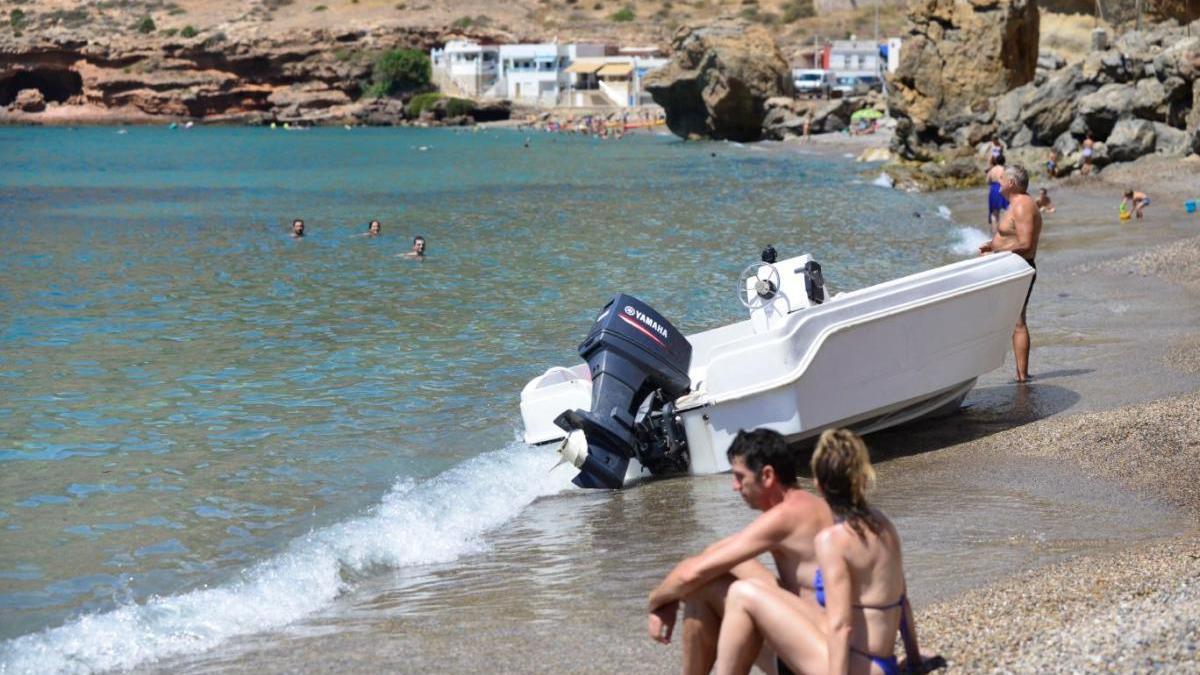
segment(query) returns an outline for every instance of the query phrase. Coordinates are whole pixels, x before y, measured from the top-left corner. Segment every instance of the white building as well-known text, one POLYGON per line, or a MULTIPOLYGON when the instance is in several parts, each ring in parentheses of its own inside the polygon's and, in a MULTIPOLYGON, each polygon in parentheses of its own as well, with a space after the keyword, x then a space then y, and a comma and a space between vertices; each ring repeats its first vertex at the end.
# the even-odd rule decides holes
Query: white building
POLYGON ((650 103, 642 85, 642 80, 650 72, 666 65, 668 59, 652 56, 634 56, 617 54, 612 56, 581 58, 574 60, 567 70, 575 77, 565 101, 566 106, 606 106, 629 107, 650 103))
POLYGON ((898 69, 900 62, 900 57, 902 42, 901 38, 888 38, 886 42, 886 50, 887 72, 892 74, 898 69))
POLYGON ((528 105, 594 107, 628 107, 650 102, 642 87, 642 80, 649 71, 665 66, 668 60, 659 56, 653 47, 618 50, 602 44, 565 44, 551 43, 504 45, 483 45, 468 41, 450 41, 441 49, 433 49, 430 54, 434 84, 448 94, 478 98, 505 98, 528 105))
POLYGON ((829 54, 829 63, 828 68, 838 75, 878 75, 885 65, 881 59, 879 45, 872 41, 844 40, 838 40, 832 42, 829 54))
POLYGON ((831 42, 828 55, 828 69, 839 75, 880 75, 884 72, 891 73, 898 68, 902 40, 898 38, 888 38, 885 43, 878 44, 873 41, 845 40, 831 42))
POLYGON ((502 45, 499 50, 502 95, 514 101, 544 105, 558 105, 560 96, 575 83, 575 74, 568 71, 570 64, 580 58, 604 56, 606 46, 598 44, 571 44, 543 43, 534 44, 502 45))
POLYGON ((450 94, 471 97, 480 97, 492 95, 499 79, 499 59, 500 47, 493 45, 483 45, 469 41, 454 40, 446 43, 444 49, 432 49, 431 54, 431 69, 433 82, 443 91, 450 94))

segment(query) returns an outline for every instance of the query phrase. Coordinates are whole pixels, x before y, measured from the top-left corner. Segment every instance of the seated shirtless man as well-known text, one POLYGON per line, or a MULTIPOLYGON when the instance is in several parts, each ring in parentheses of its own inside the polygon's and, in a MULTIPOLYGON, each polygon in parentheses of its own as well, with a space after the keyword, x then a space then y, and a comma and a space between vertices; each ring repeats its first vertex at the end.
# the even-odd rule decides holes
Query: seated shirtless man
POLYGON ((1028 378, 1028 365, 1030 349, 1030 339, 1026 322, 1026 311, 1036 276, 1035 259, 1042 226, 1042 219, 1037 205, 1032 197, 1027 194, 1028 184, 1028 173, 1021 165, 1011 165, 1005 168, 1001 182, 1001 192, 1011 205, 997 226, 995 235, 990 242, 979 247, 981 255, 1009 250, 1023 257, 1035 271, 1013 334, 1013 347, 1016 366, 1016 382, 1025 382, 1028 378))
MULTIPOLYGON (((814 539, 816 534, 833 523, 831 508, 821 499, 798 487, 795 459, 782 436, 771 430, 742 431, 738 434, 727 453, 732 468, 734 489, 740 493, 749 507, 764 512, 742 530, 709 546, 703 553, 681 561, 649 596, 649 637, 665 645, 670 642, 681 599, 685 604, 683 631, 683 673, 708 673, 715 661, 717 643, 729 585, 740 579, 761 579, 798 595, 820 613, 811 585, 817 569, 814 539), (772 555, 779 574, 778 580, 755 558, 766 551, 772 555)), ((762 653, 760 663, 767 672, 775 672, 773 653, 762 653)))

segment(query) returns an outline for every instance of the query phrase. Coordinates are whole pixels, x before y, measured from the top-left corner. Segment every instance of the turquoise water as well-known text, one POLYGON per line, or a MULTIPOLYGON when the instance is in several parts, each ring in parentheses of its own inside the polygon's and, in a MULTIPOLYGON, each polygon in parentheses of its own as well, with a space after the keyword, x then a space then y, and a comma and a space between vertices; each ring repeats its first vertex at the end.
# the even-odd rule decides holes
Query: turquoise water
POLYGON ((612 143, 570 136, 524 135, 509 131, 192 129, 0 129, 0 470, 0 641, 0 670, 34 662, 48 670, 88 670, 141 663, 164 655, 210 648, 228 637, 286 623, 311 613, 376 571, 451 561, 489 546, 488 536, 539 497, 569 489, 566 474, 547 475, 545 455, 519 444, 519 388, 549 365, 570 364, 596 310, 616 291, 636 293, 688 333, 734 320, 744 311, 733 296, 738 273, 770 242, 786 256, 810 251, 822 262, 833 290, 849 289, 961 258, 970 230, 939 215, 936 200, 874 187, 853 162, 769 145, 698 144, 650 134, 612 143), (429 257, 423 264, 398 258, 418 233, 429 239, 429 257), (70 651, 99 635, 110 641, 104 654, 70 651), (296 216, 307 221, 308 237, 294 241, 287 234, 296 216), (359 237, 372 217, 384 223, 379 239, 359 237), (300 600, 282 591, 306 584, 300 600), (472 485, 465 498, 454 482, 472 485))

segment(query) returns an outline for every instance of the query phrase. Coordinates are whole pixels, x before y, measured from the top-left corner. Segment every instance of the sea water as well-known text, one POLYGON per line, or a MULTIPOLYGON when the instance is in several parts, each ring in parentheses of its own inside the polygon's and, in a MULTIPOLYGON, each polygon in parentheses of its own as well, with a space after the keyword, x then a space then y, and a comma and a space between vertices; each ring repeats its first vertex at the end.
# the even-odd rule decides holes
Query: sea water
MULTIPOLYGON (((578 549, 573 531, 552 528, 520 539, 542 498, 572 492, 569 471, 551 471, 546 450, 520 444, 519 390, 549 365, 570 365, 596 311, 616 292, 635 293, 688 333, 736 320, 745 312, 736 299, 738 273, 771 243, 785 256, 812 253, 833 291, 852 289, 973 255, 983 229, 947 217, 934 199, 862 183, 854 163, 775 147, 683 142, 666 135, 636 135, 619 141, 507 131, 184 129, 138 127, 119 135, 114 129, 0 129, 0 641, 0 672, 81 672, 128 667, 207 649, 325 612, 354 589, 378 587, 389 576, 458 569, 516 536, 522 548, 578 549), (417 234, 428 239, 428 258, 418 263, 401 257, 417 234), (362 237, 371 218, 382 221, 382 237, 362 237), (305 219, 307 236, 289 237, 292 219, 305 219)), ((449 607, 443 596, 416 582, 400 606, 449 607)), ((499 556, 494 579, 522 579, 527 561, 499 556)), ((690 545, 712 537, 706 524, 686 530, 690 545)), ((603 545, 613 556, 631 552, 615 537, 603 545)), ((597 493, 598 506, 612 509, 610 493, 597 493)))

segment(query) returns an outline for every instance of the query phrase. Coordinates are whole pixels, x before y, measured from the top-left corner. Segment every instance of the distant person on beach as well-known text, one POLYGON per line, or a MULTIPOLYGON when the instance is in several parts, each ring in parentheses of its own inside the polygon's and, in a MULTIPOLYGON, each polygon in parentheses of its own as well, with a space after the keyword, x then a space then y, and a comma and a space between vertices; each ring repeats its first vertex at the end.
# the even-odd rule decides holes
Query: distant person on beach
POLYGON ((294 219, 292 226, 291 238, 303 238, 305 235, 305 227, 303 219, 294 219))
POLYGON ((1042 219, 1036 203, 1027 193, 1028 185, 1028 172, 1018 164, 1005 167, 1001 185, 1002 193, 1009 202, 1010 207, 999 224, 992 240, 979 248, 981 255, 997 252, 1010 251, 1023 257, 1035 271, 1013 334, 1013 348, 1016 365, 1016 382, 1024 382, 1029 379, 1028 368, 1030 349, 1030 338, 1026 322, 1026 311, 1034 283, 1037 277, 1035 259, 1042 226, 1042 219))
POLYGON ((834 513, 835 521, 821 531, 814 542, 818 565, 813 574, 818 600, 825 612, 816 611, 786 591, 757 579, 736 581, 730 586, 717 648, 717 673, 749 673, 763 644, 776 652, 779 673, 879 673, 897 675, 901 672, 923 672, 937 657, 927 664, 920 653, 914 615, 908 600, 900 537, 891 520, 867 502, 867 494, 876 479, 863 439, 845 428, 822 432, 810 461, 815 485, 834 513), (901 664, 894 655, 897 632, 901 638, 908 663, 901 664))
POLYGON ((1004 164, 1004 146, 998 137, 993 137, 989 149, 989 166, 1002 165, 1004 164))
POLYGON ((1009 207, 1009 201, 1002 195, 1001 185, 1004 174, 1005 159, 1002 155, 994 161, 987 172, 986 177, 989 186, 988 203, 988 223, 994 235, 1003 212, 1009 207))
POLYGON ((1035 201, 1039 211, 1043 213, 1055 213, 1056 208, 1053 204, 1046 188, 1040 188, 1038 197, 1035 201))
POLYGON ((1131 214, 1138 219, 1144 218, 1144 208, 1149 205, 1150 199, 1145 193, 1129 189, 1124 194, 1119 209, 1120 213, 1125 214, 1131 214))
MULTIPOLYGON (((811 608, 812 613, 820 613, 811 583, 817 570, 814 537, 834 521, 828 504, 798 486, 795 457, 780 434, 770 430, 739 431, 727 453, 732 468, 733 486, 749 507, 763 513, 739 532, 714 543, 701 553, 678 563, 649 596, 649 636, 664 645, 670 643, 681 601, 685 602, 683 636, 683 672, 708 673, 717 657, 717 641, 725 611, 727 590, 737 581, 753 579, 764 587, 779 588, 793 601, 811 608), (778 580, 756 557, 769 551, 779 574, 778 580)), ((768 666, 772 655, 764 653, 768 666)))
POLYGON ((1084 175, 1090 175, 1093 167, 1092 160, 1094 152, 1094 140, 1091 133, 1088 133, 1082 145, 1082 155, 1083 165, 1080 172, 1084 175))
POLYGON ((1052 149, 1046 162, 1046 169, 1048 176, 1052 177, 1052 178, 1057 176, 1058 165, 1059 161, 1059 154, 1057 150, 1052 149))
POLYGON ((422 261, 425 259, 426 241, 424 237, 419 235, 414 238, 412 248, 410 251, 400 255, 402 258, 422 261))
POLYGON ((805 116, 803 122, 803 142, 807 143, 811 141, 812 112, 810 110, 805 116))

